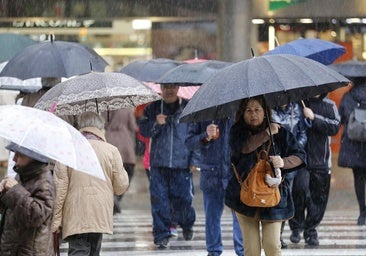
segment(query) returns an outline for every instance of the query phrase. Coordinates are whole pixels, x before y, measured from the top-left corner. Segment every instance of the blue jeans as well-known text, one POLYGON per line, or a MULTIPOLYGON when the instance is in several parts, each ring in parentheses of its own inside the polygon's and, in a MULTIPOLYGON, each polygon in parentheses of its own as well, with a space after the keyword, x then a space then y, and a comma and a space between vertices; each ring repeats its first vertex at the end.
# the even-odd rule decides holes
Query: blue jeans
MULTIPOLYGON (((205 224, 206 244, 206 248, 208 252, 214 255, 221 255, 223 248, 221 233, 221 218, 223 213, 224 207, 225 190, 218 188, 216 190, 212 190, 208 192, 203 191, 203 199, 205 215, 205 224)), ((233 216, 233 239, 235 251, 237 255, 242 256, 244 255, 244 251, 242 243, 242 237, 240 227, 235 214, 232 210, 233 216)))
POLYGON ((171 216, 174 214, 174 222, 181 226, 183 230, 187 230, 193 227, 195 220, 195 209, 193 208, 192 175, 189 169, 176 169, 151 167, 150 174, 150 192, 151 206, 153 221, 153 229, 154 243, 170 236, 170 229, 172 222, 171 216))

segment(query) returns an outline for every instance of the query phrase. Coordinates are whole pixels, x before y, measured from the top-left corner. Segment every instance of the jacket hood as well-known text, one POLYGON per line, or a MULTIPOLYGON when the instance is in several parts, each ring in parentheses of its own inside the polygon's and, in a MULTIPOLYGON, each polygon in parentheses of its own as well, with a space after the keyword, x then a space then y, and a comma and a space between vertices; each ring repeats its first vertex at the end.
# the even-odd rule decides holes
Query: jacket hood
POLYGON ((106 141, 106 140, 104 131, 102 131, 95 127, 85 127, 79 130, 81 132, 86 132, 91 133, 102 139, 105 143, 106 141))

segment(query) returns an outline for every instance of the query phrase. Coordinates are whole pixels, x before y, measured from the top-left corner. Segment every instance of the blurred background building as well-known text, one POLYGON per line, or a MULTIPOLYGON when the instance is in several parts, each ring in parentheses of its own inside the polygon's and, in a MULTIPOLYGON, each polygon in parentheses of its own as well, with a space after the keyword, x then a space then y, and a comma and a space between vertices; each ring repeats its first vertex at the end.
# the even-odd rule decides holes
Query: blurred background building
POLYGON ((251 56, 250 47, 258 55, 276 46, 276 37, 279 45, 300 37, 311 38, 319 38, 339 43, 347 47, 347 54, 341 58, 362 60, 366 58, 366 1, 362 0, 53 0, 2 0, 0 10, 0 32, 13 32, 26 34, 39 41, 45 40, 51 34, 55 35, 56 40, 74 41, 83 43, 93 48, 107 59, 115 70, 133 60, 163 57, 177 59, 187 59, 196 56, 204 58, 231 61, 239 61, 251 56))

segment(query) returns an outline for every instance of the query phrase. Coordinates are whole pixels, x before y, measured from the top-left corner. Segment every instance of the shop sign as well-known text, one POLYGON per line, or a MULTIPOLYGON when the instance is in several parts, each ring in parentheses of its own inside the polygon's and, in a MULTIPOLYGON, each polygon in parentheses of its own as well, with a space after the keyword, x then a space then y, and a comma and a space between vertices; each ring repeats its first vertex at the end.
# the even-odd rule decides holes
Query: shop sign
POLYGON ((0 22, 0 27, 23 28, 78 28, 105 27, 112 28, 112 21, 99 21, 90 19, 86 20, 66 19, 61 19, 57 20, 51 19, 32 19, 30 20, 18 20, 6 22, 0 22))
POLYGON ((308 0, 269 0, 269 9, 270 11, 274 11, 285 8, 292 5, 307 1, 308 0))

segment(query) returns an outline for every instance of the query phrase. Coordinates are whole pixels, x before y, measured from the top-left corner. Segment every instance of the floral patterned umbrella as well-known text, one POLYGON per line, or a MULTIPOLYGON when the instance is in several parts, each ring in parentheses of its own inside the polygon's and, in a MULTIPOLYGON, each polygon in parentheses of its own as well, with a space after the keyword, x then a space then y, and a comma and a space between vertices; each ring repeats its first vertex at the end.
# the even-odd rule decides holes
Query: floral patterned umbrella
POLYGON ((101 112, 126 108, 132 108, 161 98, 157 93, 139 81, 132 77, 125 74, 113 72, 106 73, 102 72, 93 72, 76 77, 56 85, 49 90, 39 99, 34 108, 49 110, 56 104, 55 113, 59 115, 77 115, 86 111, 101 112))
POLYGON ((105 180, 104 173, 95 152, 89 142, 80 132, 63 120, 50 112, 39 110, 34 108, 17 105, 4 105, 0 107, 0 137, 12 142, 46 157, 66 165, 76 170, 81 171, 99 178, 105 180))

